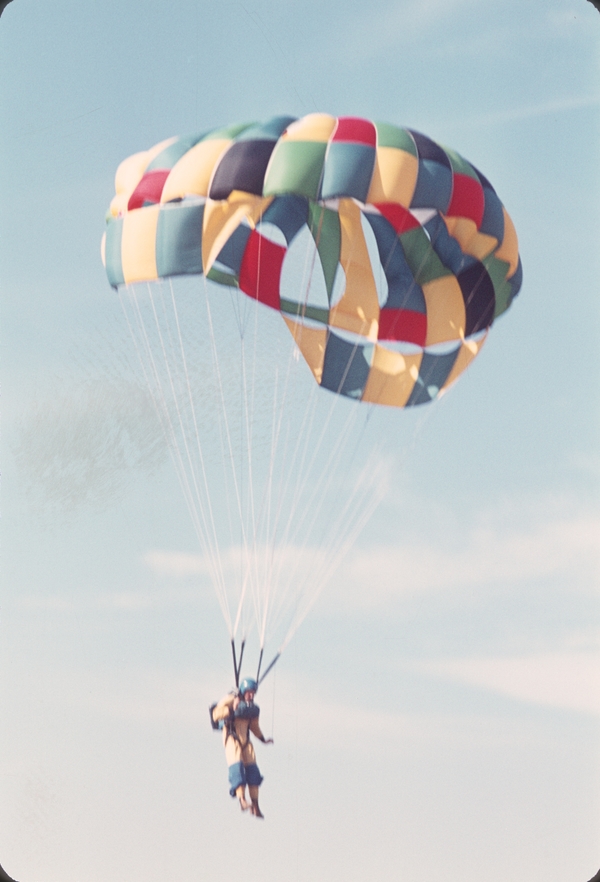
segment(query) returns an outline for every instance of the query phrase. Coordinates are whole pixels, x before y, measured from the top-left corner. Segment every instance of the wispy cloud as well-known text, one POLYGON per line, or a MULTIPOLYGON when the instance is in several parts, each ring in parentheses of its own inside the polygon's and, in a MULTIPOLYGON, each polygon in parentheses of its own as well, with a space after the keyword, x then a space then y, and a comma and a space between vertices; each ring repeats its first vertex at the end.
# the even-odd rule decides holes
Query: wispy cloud
POLYGON ((243 619, 249 629, 252 619, 259 631, 262 627, 280 648, 287 643, 312 606, 321 590, 327 584, 330 570, 334 570, 340 556, 334 546, 332 554, 327 554, 324 548, 307 545, 300 546, 284 545, 272 547, 267 545, 245 548, 241 546, 228 547, 209 556, 163 551, 151 551, 144 556, 144 563, 158 575, 169 578, 201 577, 214 585, 229 631, 234 633, 236 617, 243 619))
MULTIPOLYGON (((408 540, 390 545, 358 547, 346 556, 326 593, 332 602, 346 611, 383 609, 393 598, 457 589, 463 592, 475 586, 511 585, 564 574, 572 590, 583 592, 595 590, 600 576, 600 518, 582 516, 532 524, 526 529, 520 526, 510 530, 498 527, 475 528, 460 534, 460 545, 451 545, 447 537, 443 542, 436 537, 418 542, 408 540)), ((158 574, 177 578, 193 575, 208 575, 210 569, 207 560, 201 555, 152 550, 145 557, 145 563, 158 574)), ((305 577, 323 556, 323 551, 287 546, 278 552, 284 562, 282 572, 294 569, 305 577)), ((224 553, 223 566, 226 574, 231 574, 239 564, 240 549, 231 548, 224 553)))
POLYGON ((513 658, 474 658, 411 662, 410 668, 436 677, 477 687, 520 701, 569 711, 573 711, 600 716, 600 649, 593 650, 549 653, 513 658))
MULTIPOLYGON (((279 682, 276 694, 267 689, 261 693, 261 725, 266 735, 274 734, 277 744, 294 744, 300 735, 305 748, 356 754, 362 752, 375 733, 381 749, 408 745, 415 751, 437 745, 498 744, 507 737, 498 727, 497 719, 477 711, 422 711, 400 708, 395 705, 377 706, 352 696, 324 694, 315 681, 296 675, 285 690, 279 682), (344 730, 344 738, 339 741, 340 721, 352 721, 344 730)), ((227 687, 229 672, 215 670, 174 674, 163 671, 142 669, 91 671, 64 669, 51 684, 32 677, 27 683, 27 692, 30 698, 43 694, 46 701, 51 699, 53 707, 62 713, 77 709, 78 715, 88 714, 90 718, 150 726, 166 724, 207 733, 206 705, 219 699, 227 687)), ((459 678, 422 667, 418 673, 453 679, 459 678)), ((215 743, 215 750, 220 752, 220 743, 215 743)))
MULTIPOLYGON (((306 548, 289 544, 274 547, 263 545, 245 549, 240 545, 228 546, 220 550, 220 566, 226 578, 240 577, 240 561, 249 561, 248 565, 252 570, 263 569, 265 558, 271 560, 274 554, 280 559, 280 568, 286 572, 292 567, 302 571, 303 576, 307 575, 317 559, 322 564, 325 554, 323 550, 314 547, 306 548)), ((208 576, 212 571, 210 561, 206 555, 162 550, 154 550, 146 553, 143 559, 144 564, 158 575, 182 578, 189 576, 208 576)))
POLYGON ((464 535, 459 548, 453 548, 434 540, 391 547, 383 546, 355 552, 347 561, 340 575, 344 588, 336 593, 336 601, 347 607, 373 608, 389 601, 391 597, 452 589, 469 589, 473 586, 515 584, 522 581, 544 578, 564 573, 574 590, 593 590, 597 584, 600 567, 600 519, 583 517, 535 525, 527 530, 474 529, 464 535))
POLYGON ((179 552, 173 552, 161 550, 154 550, 145 554, 143 560, 146 566, 159 575, 180 578, 195 575, 209 575, 211 570, 209 561, 204 555, 179 552))

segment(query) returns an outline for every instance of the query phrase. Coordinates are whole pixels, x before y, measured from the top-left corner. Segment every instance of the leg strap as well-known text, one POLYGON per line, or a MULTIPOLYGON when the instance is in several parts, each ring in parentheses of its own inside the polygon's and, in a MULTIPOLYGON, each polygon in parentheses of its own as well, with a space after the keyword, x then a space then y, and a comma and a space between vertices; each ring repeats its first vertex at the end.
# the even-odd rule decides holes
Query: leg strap
POLYGON ((229 774, 230 794, 233 798, 236 794, 236 790, 240 787, 245 787, 247 782, 246 774, 246 770, 242 762, 238 762, 229 766, 229 774))
POLYGON ((263 780, 262 776, 257 765, 254 763, 245 766, 245 774, 246 782, 250 785, 256 786, 260 786, 263 780))

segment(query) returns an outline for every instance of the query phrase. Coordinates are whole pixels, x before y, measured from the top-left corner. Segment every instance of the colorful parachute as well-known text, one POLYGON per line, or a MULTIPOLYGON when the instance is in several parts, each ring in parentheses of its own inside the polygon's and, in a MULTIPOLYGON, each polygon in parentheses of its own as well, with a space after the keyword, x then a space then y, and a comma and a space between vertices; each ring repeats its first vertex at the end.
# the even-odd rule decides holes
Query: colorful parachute
POLYGON ((245 294, 280 312, 318 383, 331 391, 366 402, 401 407, 429 402, 451 385, 479 351, 492 321, 509 307, 523 280, 514 224, 487 179, 457 153, 414 131, 356 118, 312 114, 300 119, 278 117, 262 123, 236 125, 197 136, 171 139, 124 161, 116 174, 116 195, 111 205, 104 251, 107 274, 112 286, 185 274, 201 274, 221 284, 239 287, 245 294), (288 253, 301 231, 309 231, 315 243, 321 286, 299 285, 287 291, 282 285, 288 253))
MULTIPOLYGON (((143 374, 165 434, 210 577, 217 592, 233 647, 256 629, 260 658, 268 640, 284 647, 381 499, 385 482, 378 477, 386 452, 362 445, 371 414, 389 422, 400 415, 393 410, 436 400, 476 356, 494 319, 507 309, 520 289, 522 275, 514 226, 488 180, 456 153, 411 130, 355 118, 313 114, 298 120, 290 117, 214 130, 201 136, 174 138, 125 160, 119 168, 102 251, 109 280, 119 293, 143 374)), ((378 433, 398 439, 399 429, 378 433)))

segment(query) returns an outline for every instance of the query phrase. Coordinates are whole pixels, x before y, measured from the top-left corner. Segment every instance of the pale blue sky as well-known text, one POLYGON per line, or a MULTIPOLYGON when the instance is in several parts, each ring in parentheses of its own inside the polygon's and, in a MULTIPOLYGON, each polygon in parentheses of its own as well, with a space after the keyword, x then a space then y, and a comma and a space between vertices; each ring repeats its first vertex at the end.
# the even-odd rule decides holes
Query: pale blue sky
POLYGON ((0 19, 2 202, 0 257, 2 328, 2 579, 0 614, 0 863, 21 882, 201 880, 241 867, 248 882, 439 879, 443 882, 586 882, 599 867, 600 777, 598 743, 600 708, 598 356, 600 15, 587 0, 462 0, 197 2, 40 2, 13 0, 0 19), (525 283, 510 312, 499 320, 474 367, 439 404, 401 424, 389 494, 291 644, 260 696, 264 726, 276 745, 260 750, 265 823, 242 817, 228 796, 221 744, 208 727, 206 706, 231 686, 227 636, 215 598, 204 576, 151 567, 153 553, 197 555, 197 545, 164 447, 127 374, 127 331, 100 262, 100 241, 118 163, 168 137, 232 122, 317 111, 379 119, 414 128, 458 150, 489 177, 516 223, 525 283))

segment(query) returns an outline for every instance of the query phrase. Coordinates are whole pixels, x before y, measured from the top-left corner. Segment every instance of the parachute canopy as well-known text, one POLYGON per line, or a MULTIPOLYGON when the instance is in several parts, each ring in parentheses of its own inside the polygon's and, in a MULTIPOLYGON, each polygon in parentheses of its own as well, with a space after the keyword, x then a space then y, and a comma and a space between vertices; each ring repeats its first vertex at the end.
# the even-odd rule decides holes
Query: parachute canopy
POLYGON ((437 399, 477 355, 494 319, 507 309, 520 288, 522 275, 514 226, 488 180, 455 152, 414 131, 356 118, 313 114, 303 118, 277 117, 266 122, 236 125, 191 137, 173 138, 124 161, 118 169, 103 250, 108 278, 117 291, 138 357, 138 369, 155 406, 202 552, 199 574, 211 577, 231 639, 237 683, 246 638, 258 641, 258 678, 264 651, 280 654, 341 561, 345 558, 389 485, 386 444, 400 445, 400 409, 437 399), (241 639, 239 663, 234 643, 241 639))
POLYGON ((224 285, 233 286, 281 314, 318 383, 334 392, 367 402, 402 407, 429 402, 447 388, 476 356, 494 319, 508 308, 521 287, 522 275, 516 233, 511 220, 488 180, 461 156, 418 132, 354 117, 335 117, 318 113, 298 119, 286 116, 259 123, 233 125, 196 136, 172 138, 125 160, 118 169, 103 252, 109 280, 113 286, 185 274, 201 274, 224 285), (311 236, 316 257, 305 271, 311 284, 286 286, 286 260, 301 236, 311 236))

